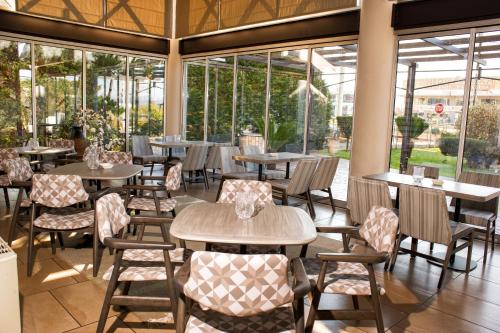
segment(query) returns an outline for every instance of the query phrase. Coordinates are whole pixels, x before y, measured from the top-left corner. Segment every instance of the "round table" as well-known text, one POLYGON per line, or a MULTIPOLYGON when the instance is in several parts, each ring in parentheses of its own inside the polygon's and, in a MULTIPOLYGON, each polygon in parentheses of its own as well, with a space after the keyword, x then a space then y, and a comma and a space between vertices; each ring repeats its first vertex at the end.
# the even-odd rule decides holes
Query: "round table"
POLYGON ((182 240, 215 243, 254 245, 304 245, 313 242, 317 237, 315 225, 309 215, 303 210, 295 207, 279 206, 272 204, 267 205, 255 216, 248 220, 242 220, 237 217, 234 204, 212 203, 201 203, 190 205, 182 210, 175 218, 170 229, 171 235, 182 240))

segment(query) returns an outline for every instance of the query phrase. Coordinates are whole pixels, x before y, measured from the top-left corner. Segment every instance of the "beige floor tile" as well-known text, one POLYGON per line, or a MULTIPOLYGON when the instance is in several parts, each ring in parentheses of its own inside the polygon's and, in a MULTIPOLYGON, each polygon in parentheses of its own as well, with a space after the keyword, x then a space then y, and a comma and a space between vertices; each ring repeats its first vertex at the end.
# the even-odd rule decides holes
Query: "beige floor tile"
POLYGON ((44 292, 24 297, 22 300, 23 333, 55 333, 64 332, 78 327, 78 324, 71 316, 57 301, 49 292, 44 292))
POLYGON ((133 311, 122 314, 119 317, 126 325, 131 328, 137 333, 156 333, 160 331, 163 332, 175 332, 175 327, 173 323, 171 313, 161 312, 146 312, 133 311))
POLYGON ((500 298, 497 296, 500 295, 500 284, 495 283, 470 276, 469 277, 462 275, 455 279, 444 285, 444 289, 453 291, 478 298, 489 302, 500 306, 500 298))
POLYGON ((72 269, 62 269, 57 263, 51 259, 37 262, 34 263, 33 273, 31 277, 27 277, 27 265, 18 261, 18 267, 19 285, 20 293, 25 296, 57 288, 67 286, 78 282, 73 277, 79 273, 72 269))
MULTIPOLYGON (((52 294, 79 323, 82 326, 98 321, 103 303, 106 290, 106 284, 102 281, 94 280, 55 289, 51 291, 52 294)), ((116 315, 116 311, 110 310, 109 317, 116 315)))
MULTIPOLYGON (((121 320, 116 317, 110 317, 106 322, 104 332, 111 333, 133 333, 133 331, 124 324, 121 320)), ((97 322, 73 330, 67 332, 69 333, 95 333, 97 328, 97 322)))

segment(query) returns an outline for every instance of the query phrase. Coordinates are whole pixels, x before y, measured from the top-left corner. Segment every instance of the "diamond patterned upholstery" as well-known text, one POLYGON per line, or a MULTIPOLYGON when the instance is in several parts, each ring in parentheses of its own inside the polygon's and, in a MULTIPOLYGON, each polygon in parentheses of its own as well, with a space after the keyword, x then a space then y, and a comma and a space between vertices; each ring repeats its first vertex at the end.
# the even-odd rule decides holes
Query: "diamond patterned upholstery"
POLYGON ((167 174, 165 186, 167 191, 174 191, 179 189, 181 184, 182 174, 182 163, 177 163, 169 169, 167 174))
POLYGON ((74 149, 74 142, 73 140, 65 139, 54 139, 49 141, 49 147, 56 148, 67 148, 74 149))
POLYGON ((86 201, 88 199, 88 195, 84 188, 81 177, 76 175, 59 175, 35 174, 33 177, 33 184, 32 191, 30 194, 30 199, 48 207, 66 207, 78 203, 86 201))
POLYGON ((396 237, 399 221, 398 217, 392 210, 382 207, 374 206, 370 211, 365 221, 359 229, 360 236, 365 239, 371 246, 374 249, 378 252, 383 252, 392 253, 395 245, 396 237))
POLYGON ((0 148, 0 171, 3 171, 3 161, 10 159, 18 158, 19 156, 18 151, 14 148, 0 148))
MULTIPOLYGON (((146 211, 156 211, 156 206, 153 198, 134 197, 129 201, 127 208, 130 209, 134 209, 146 211)), ((175 207, 177 202, 175 199, 167 198, 159 199, 160 207, 160 211, 164 212, 168 212, 172 211, 175 207)))
POLYGON ((236 199, 236 194, 239 192, 253 192, 257 194, 256 205, 262 207, 267 204, 273 204, 272 191, 271 184, 265 182, 250 180, 229 179, 224 181, 223 185, 218 202, 221 203, 234 203, 236 199))
MULTIPOLYGON (((161 267, 131 266, 129 267, 122 267, 120 270, 118 281, 163 281, 167 280, 167 275, 165 266, 161 267)), ((110 280, 114 265, 113 265, 107 269, 103 276, 103 280, 110 280)), ((180 267, 178 266, 173 270, 177 271, 180 267)))
POLYGON ((70 230, 84 228, 91 226, 94 222, 94 211, 85 211, 72 214, 63 214, 65 215, 45 213, 35 219, 33 223, 37 227, 47 229, 66 230, 70 230))
MULTIPOLYGON (((124 251, 122 260, 134 261, 157 262, 164 262, 164 257, 162 250, 155 250, 133 249, 128 249, 124 251)), ((177 263, 181 264, 185 262, 191 251, 183 248, 176 248, 176 249, 169 251, 170 261, 173 263, 177 263)))
POLYGON ((117 193, 111 193, 100 198, 96 203, 96 213, 99 237, 102 243, 106 238, 115 236, 119 231, 130 223, 130 217, 126 212, 123 201, 117 193))
POLYGON ((132 154, 127 152, 107 151, 103 151, 100 155, 100 162, 104 163, 121 164, 133 164, 133 159, 132 154))
POLYGON ((0 186, 3 187, 10 186, 11 184, 9 177, 6 175, 0 175, 0 186))
POLYGON ((25 158, 21 158, 17 157, 18 158, 8 159, 2 161, 3 169, 8 177, 10 182, 15 181, 26 181, 32 178, 34 173, 32 169, 29 161, 25 158))

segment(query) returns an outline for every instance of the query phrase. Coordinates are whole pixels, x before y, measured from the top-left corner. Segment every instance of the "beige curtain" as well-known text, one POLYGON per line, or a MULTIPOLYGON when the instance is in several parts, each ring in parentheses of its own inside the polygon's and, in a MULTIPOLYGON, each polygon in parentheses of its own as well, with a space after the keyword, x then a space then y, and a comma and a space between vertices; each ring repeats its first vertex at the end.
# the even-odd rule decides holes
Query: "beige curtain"
POLYGON ((45 16, 82 23, 91 24, 98 24, 102 17, 103 13, 103 0, 73 0, 68 3, 72 4, 68 7, 63 0, 41 0, 37 1, 27 0, 17 0, 17 10, 20 12, 45 16))

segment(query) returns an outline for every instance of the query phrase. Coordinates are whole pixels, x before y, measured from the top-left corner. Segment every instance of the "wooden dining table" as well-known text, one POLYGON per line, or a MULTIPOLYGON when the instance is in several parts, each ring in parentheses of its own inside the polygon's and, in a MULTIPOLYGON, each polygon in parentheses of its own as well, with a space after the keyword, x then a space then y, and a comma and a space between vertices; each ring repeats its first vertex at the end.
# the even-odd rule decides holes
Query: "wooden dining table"
POLYGON ((175 218, 170 229, 171 235, 182 240, 189 241, 246 245, 305 245, 314 241, 317 237, 315 225, 309 215, 303 210, 295 207, 279 206, 272 204, 267 205, 253 217, 247 220, 239 219, 235 211, 235 204, 215 203, 197 203, 184 208, 175 218))
POLYGON ((179 141, 159 142, 150 142, 151 146, 157 147, 165 149, 168 149, 168 157, 172 159, 172 154, 173 148, 189 148, 189 146, 194 145, 203 145, 212 146, 216 143, 212 142, 206 141, 192 141, 183 140, 179 141))
POLYGON ((290 163, 296 161, 304 159, 313 159, 317 157, 309 155, 295 153, 283 152, 279 152, 277 153, 249 154, 247 155, 233 155, 232 157, 234 160, 248 163, 253 163, 258 164, 258 179, 262 181, 263 179, 263 165, 272 165, 286 163, 286 168, 285 177, 287 180, 290 176, 290 163))

